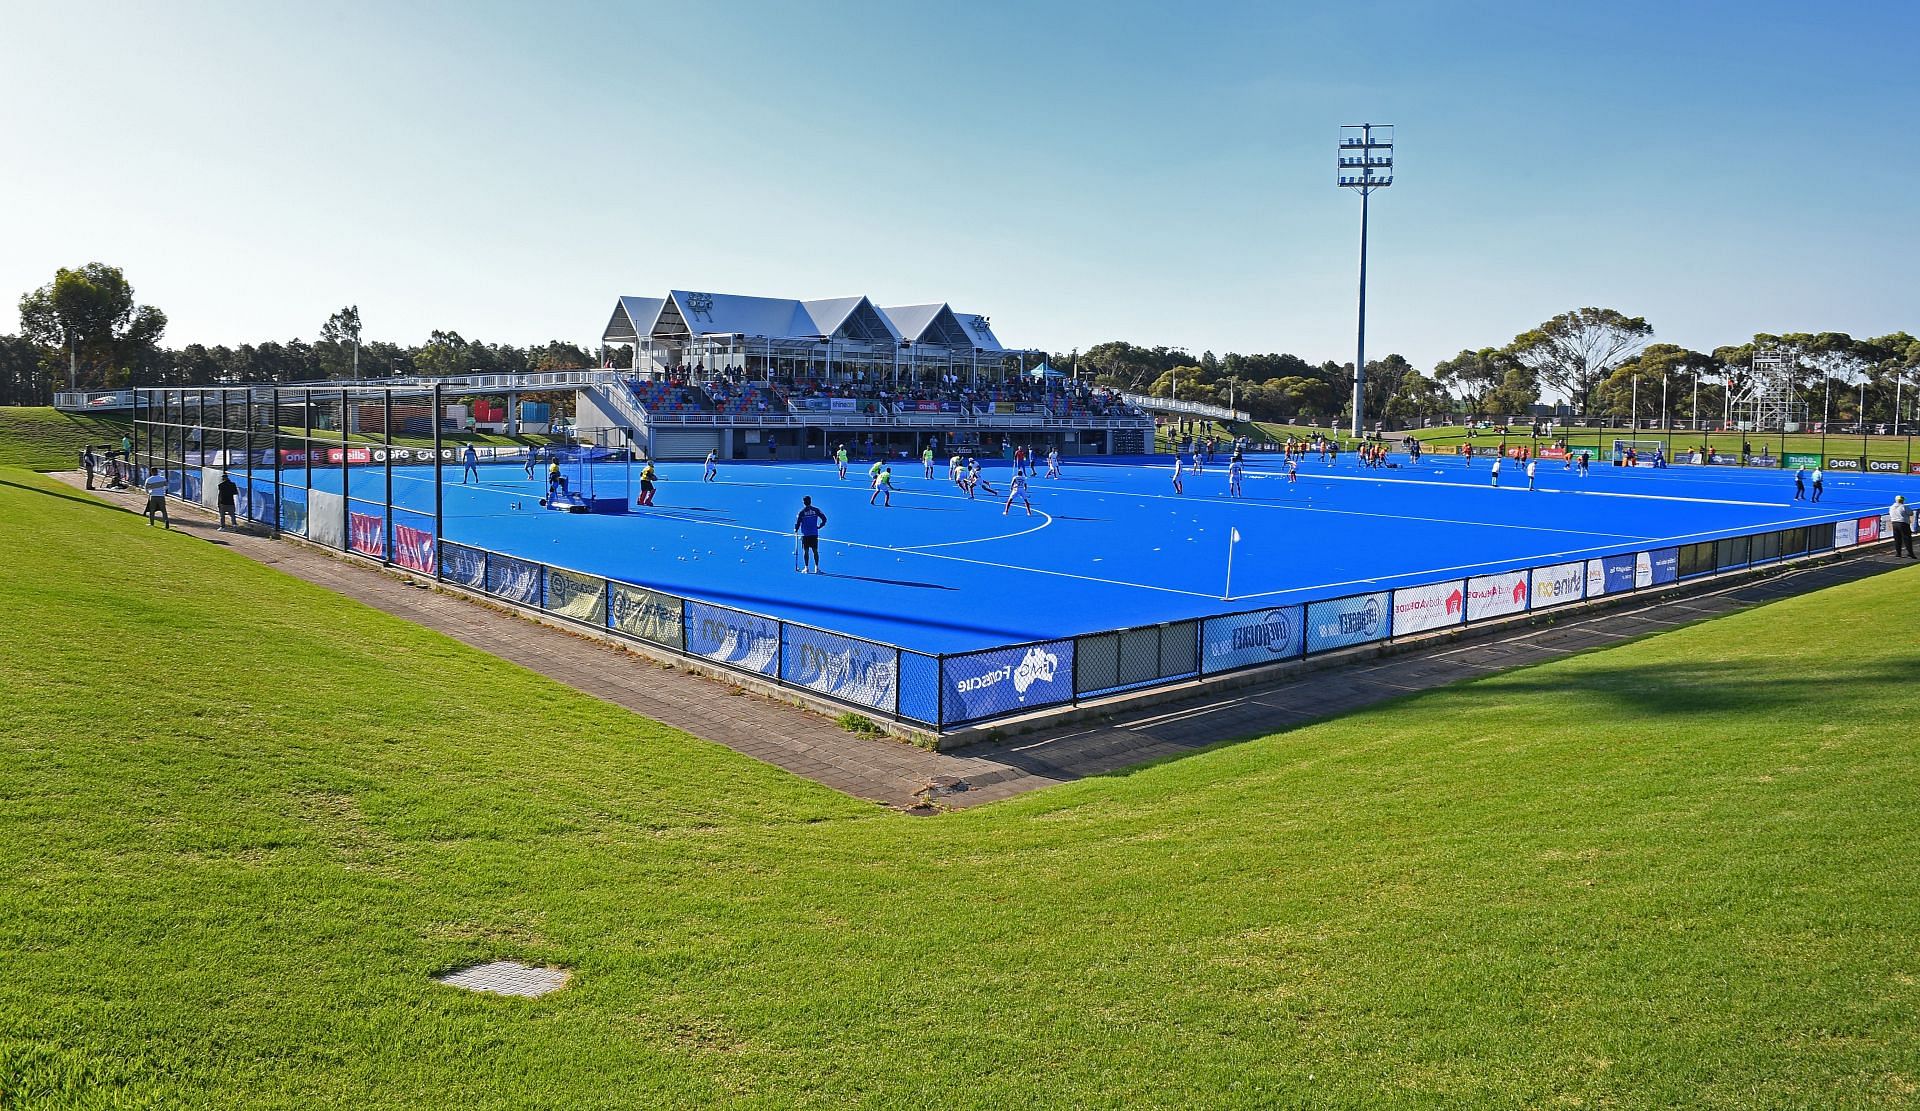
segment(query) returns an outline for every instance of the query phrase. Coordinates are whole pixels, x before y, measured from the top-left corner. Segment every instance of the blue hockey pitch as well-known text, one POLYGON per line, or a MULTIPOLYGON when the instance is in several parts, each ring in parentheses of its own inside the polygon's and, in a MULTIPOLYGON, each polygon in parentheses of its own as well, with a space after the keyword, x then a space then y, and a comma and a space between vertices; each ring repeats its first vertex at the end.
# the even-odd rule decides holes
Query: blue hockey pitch
MULTIPOLYGON (((1687 467, 1622 469, 1599 465, 1584 479, 1555 461, 1541 461, 1537 491, 1529 491, 1519 465, 1507 462, 1499 489, 1490 485, 1488 461, 1446 457, 1369 471, 1347 456, 1331 466, 1309 459, 1291 484, 1270 457, 1249 463, 1244 498, 1228 498, 1225 463, 1185 477, 1185 494, 1174 493, 1170 458, 1065 462, 1063 478, 1031 481, 1032 513, 1002 514, 1010 464, 993 460, 985 474, 1002 496, 969 498, 945 477, 944 459, 928 481, 918 462, 895 461, 893 506, 870 505, 865 463, 852 465, 844 482, 831 464, 724 463, 717 482, 703 482, 700 463, 662 465, 656 505, 620 515, 563 514, 539 507, 540 487, 518 464, 483 464, 477 483, 461 484, 458 466, 445 468, 444 539, 928 652, 950 652, 1210 615, 1837 520, 1883 511, 1896 493, 1920 494, 1920 481, 1906 476, 1828 475, 1821 503, 1795 502, 1790 471, 1687 467), (793 524, 804 494, 826 513, 822 576, 796 574, 793 524), (1228 535, 1237 527, 1230 594, 1227 587, 1228 535)), ((431 512, 432 471, 395 468, 394 505, 431 512)), ((625 489, 625 464, 600 464, 593 481, 601 495, 625 489)), ((316 487, 338 489, 339 471, 314 471, 316 487)), ((377 472, 357 471, 355 495, 377 472)))

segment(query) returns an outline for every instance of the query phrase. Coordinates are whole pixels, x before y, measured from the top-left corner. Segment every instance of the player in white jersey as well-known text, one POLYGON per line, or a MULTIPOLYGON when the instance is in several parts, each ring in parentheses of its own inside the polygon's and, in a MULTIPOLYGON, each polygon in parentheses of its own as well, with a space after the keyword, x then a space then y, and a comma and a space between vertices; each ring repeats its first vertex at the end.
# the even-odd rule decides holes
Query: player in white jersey
POLYGON ((1183 459, 1180 455, 1176 454, 1173 468, 1172 481, 1173 488, 1176 494, 1183 494, 1183 459))
POLYGON ((1242 481, 1243 475, 1243 463, 1236 457, 1228 466, 1229 488, 1229 497, 1243 497, 1242 481))
POLYGON ((1048 472, 1047 476, 1051 479, 1057 479, 1061 478, 1060 461, 1060 454, 1057 448, 1050 450, 1048 457, 1048 472))
POLYGON ((1003 510, 1003 515, 1008 515, 1013 504, 1017 499, 1024 505, 1029 516, 1033 515, 1033 508, 1027 495, 1028 478, 1017 470, 1010 482, 1010 491, 1003 510))
POLYGON ((703 482, 716 482, 717 470, 717 453, 712 449, 706 454, 703 482))

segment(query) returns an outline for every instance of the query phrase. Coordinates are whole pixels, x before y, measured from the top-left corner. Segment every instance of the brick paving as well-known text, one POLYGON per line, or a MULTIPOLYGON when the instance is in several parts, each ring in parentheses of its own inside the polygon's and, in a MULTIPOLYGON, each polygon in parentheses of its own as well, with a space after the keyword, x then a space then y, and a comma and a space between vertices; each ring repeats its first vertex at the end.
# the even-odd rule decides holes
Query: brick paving
MULTIPOLYGON (((632 711, 853 796, 905 810, 972 806, 1228 741, 1262 735, 1466 679, 1517 668, 1876 574, 1907 564, 1881 549, 1694 592, 1644 599, 1644 604, 1559 615, 1551 625, 1512 624, 1478 636, 1287 676, 1265 684, 1147 706, 1117 707, 1097 721, 1046 728, 947 753, 924 750, 899 741, 851 736, 820 714, 756 695, 738 693, 722 682, 658 666, 616 646, 585 638, 448 593, 427 590, 344 556, 254 533, 215 533, 212 513, 176 503, 170 506, 177 531, 224 543, 236 553, 435 631, 632 711)), ((93 496, 136 513, 144 501, 140 493, 96 490, 93 496)), ((55 476, 79 488, 81 476, 68 473, 55 476)))

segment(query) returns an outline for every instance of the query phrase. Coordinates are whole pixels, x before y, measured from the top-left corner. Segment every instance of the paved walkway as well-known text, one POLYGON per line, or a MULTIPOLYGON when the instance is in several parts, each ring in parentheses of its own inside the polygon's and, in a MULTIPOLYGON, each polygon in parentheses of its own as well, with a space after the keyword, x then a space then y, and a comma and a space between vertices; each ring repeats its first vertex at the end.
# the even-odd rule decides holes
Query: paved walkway
MULTIPOLYGON (((174 502, 169 504, 177 531, 224 543, 237 553, 448 636, 655 720, 852 795, 905 810, 935 799, 945 807, 971 806, 1227 741, 1261 735, 1461 680, 1531 664, 1889 570, 1907 563, 1881 551, 1624 609, 1564 614, 1549 627, 1514 626, 1481 638, 1298 674, 1276 683, 1146 707, 1120 708, 1099 722, 1045 730, 942 755, 892 740, 852 736, 821 715, 756 695, 737 695, 724 683, 676 670, 670 672, 621 649, 452 595, 421 588, 345 556, 260 535, 216 532, 211 513, 174 502)), ((93 496, 136 513, 144 502, 139 492, 95 491, 93 496)), ((53 476, 78 487, 82 477, 72 472, 53 476)))

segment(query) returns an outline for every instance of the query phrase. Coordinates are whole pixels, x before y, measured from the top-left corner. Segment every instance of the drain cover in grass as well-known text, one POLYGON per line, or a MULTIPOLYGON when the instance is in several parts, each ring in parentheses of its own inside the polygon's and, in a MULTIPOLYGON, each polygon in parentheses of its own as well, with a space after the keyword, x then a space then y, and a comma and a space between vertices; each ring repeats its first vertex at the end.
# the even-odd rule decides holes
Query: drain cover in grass
POLYGON ((571 975, 570 970, 529 966, 513 961, 497 961, 452 972, 437 978, 437 982, 473 991, 524 997, 538 997, 559 989, 567 984, 571 975))

